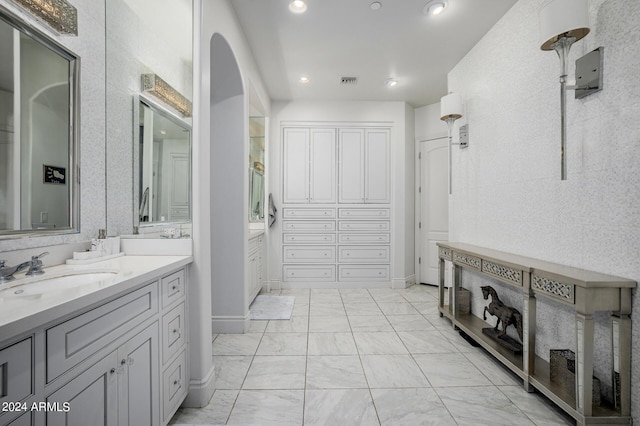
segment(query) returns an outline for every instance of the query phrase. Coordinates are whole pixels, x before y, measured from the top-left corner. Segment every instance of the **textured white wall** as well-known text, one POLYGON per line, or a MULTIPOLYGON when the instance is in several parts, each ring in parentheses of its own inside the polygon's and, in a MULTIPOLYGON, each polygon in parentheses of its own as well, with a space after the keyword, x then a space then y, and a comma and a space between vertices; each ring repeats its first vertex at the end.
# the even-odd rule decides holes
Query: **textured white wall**
MULTIPOLYGON (((465 118, 456 123, 456 127, 469 122, 470 149, 454 151, 453 163, 454 193, 450 200, 450 240, 469 243, 625 277, 640 281, 640 175, 637 170, 640 163, 640 81, 636 78, 640 65, 640 3, 636 0, 590 0, 591 34, 573 46, 569 72, 573 76, 574 60, 599 46, 604 46, 604 90, 581 100, 574 100, 571 91, 568 98, 568 180, 560 181, 559 61, 555 52, 541 52, 538 37, 538 11, 548 0, 520 0, 449 74, 449 89, 462 95, 466 108, 465 118)), ((573 318, 570 312, 555 304, 539 303, 539 320, 538 347, 541 355, 547 358, 549 346, 560 340, 565 347, 572 347, 573 318)), ((633 323, 633 416, 640 419, 640 322, 633 323)), ((597 373, 608 381, 606 319, 598 315, 597 338, 597 373)), ((638 291, 633 296, 638 310, 638 291)))
POLYGON ((131 234, 134 215, 133 197, 134 185, 134 142, 138 129, 134 129, 134 116, 138 111, 133 98, 141 92, 141 74, 146 73, 155 73, 186 97, 192 100, 193 84, 191 46, 178 46, 175 41, 182 40, 181 34, 192 32, 190 6, 185 1, 163 0, 146 9, 129 0, 108 0, 106 10, 106 114, 107 208, 107 235, 131 234), (161 28, 157 23, 166 21, 171 16, 172 25, 161 28))

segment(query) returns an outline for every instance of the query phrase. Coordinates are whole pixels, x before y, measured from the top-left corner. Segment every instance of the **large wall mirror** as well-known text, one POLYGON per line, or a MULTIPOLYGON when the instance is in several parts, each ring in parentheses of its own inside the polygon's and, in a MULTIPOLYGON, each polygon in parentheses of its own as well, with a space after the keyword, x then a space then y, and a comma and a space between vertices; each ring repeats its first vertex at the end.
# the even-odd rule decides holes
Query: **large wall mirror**
POLYGON ((191 217, 191 126, 177 116, 141 95, 138 108, 139 137, 135 147, 134 158, 136 166, 133 171, 137 181, 137 208, 134 219, 140 226, 169 222, 173 223, 190 221, 191 217))
POLYGON ((40 32, 31 28, 4 8, 0 7, 0 99, 0 238, 9 238, 27 234, 43 234, 77 232, 79 228, 78 217, 78 189, 76 172, 77 164, 78 80, 79 58, 40 32))
POLYGON ((263 223, 265 215, 265 161, 266 121, 264 109, 252 84, 250 85, 249 98, 249 223, 263 223))

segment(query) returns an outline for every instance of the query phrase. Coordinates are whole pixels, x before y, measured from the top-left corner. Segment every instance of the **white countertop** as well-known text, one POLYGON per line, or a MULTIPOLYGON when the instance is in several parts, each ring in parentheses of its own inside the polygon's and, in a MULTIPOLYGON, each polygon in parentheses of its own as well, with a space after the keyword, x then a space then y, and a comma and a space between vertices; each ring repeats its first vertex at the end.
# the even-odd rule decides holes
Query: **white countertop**
POLYGON ((192 262, 192 256, 124 256, 118 258, 85 265, 59 265, 44 268, 45 274, 34 277, 27 277, 22 273, 15 274, 16 280, 0 284, 0 342, 4 340, 54 321, 63 316, 126 292, 148 282, 161 275, 168 273, 192 262), (28 294, 29 283, 35 284, 43 280, 72 275, 77 282, 77 277, 92 273, 108 274, 105 279, 94 281, 88 279, 86 284, 76 285, 67 288, 64 283, 59 282, 39 294, 28 294), (13 294, 23 288, 25 295, 17 297, 13 294))

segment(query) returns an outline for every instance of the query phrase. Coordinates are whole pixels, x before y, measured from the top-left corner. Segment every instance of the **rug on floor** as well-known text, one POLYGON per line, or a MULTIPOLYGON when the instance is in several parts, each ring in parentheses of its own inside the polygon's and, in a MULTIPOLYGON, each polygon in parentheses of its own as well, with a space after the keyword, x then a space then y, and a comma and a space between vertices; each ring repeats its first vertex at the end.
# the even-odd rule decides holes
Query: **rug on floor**
POLYGON ((287 320, 291 318, 295 299, 295 296, 282 296, 258 295, 250 306, 251 318, 253 320, 287 320))

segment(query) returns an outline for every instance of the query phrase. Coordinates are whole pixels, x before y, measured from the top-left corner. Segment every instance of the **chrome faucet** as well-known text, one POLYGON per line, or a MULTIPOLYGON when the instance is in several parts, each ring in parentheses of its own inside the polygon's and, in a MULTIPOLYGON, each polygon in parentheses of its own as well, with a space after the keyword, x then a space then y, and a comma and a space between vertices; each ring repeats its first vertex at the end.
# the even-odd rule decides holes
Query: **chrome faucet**
POLYGON ((36 256, 32 256, 31 260, 23 262, 15 266, 11 267, 6 266, 6 260, 0 260, 0 283, 10 281, 14 279, 13 274, 22 270, 29 267, 26 275, 31 276, 44 274, 45 271, 42 269, 43 265, 41 258, 49 254, 48 252, 44 252, 36 256))

